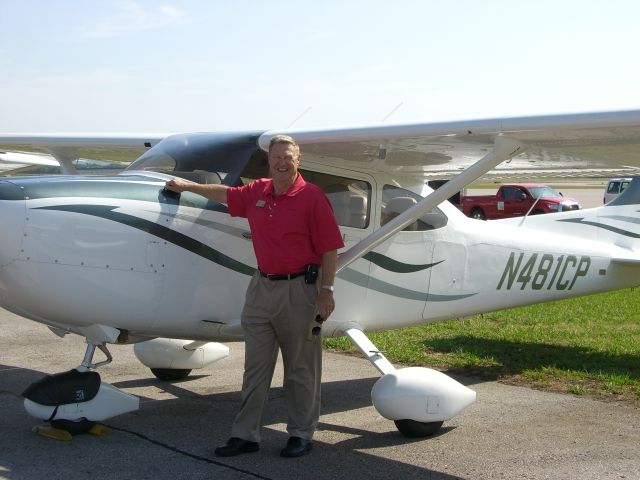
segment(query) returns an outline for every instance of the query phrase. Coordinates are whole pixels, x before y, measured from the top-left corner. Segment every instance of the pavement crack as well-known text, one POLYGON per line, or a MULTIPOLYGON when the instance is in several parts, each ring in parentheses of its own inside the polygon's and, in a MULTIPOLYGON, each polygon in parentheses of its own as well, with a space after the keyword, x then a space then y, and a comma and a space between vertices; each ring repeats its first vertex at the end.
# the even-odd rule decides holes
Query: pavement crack
POLYGON ((215 460, 188 452, 149 437, 143 434, 130 430, 112 426, 113 425, 103 424, 107 427, 113 430, 129 434, 178 454, 203 462, 211 464, 251 476, 261 480, 274 480, 269 477, 264 476, 248 470, 240 468, 215 460))

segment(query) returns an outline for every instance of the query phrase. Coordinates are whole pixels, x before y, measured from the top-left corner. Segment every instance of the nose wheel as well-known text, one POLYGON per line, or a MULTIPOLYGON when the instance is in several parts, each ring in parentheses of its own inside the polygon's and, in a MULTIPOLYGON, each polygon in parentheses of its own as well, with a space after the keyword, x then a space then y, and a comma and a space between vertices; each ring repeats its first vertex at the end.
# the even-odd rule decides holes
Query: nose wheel
POLYGON ((88 343, 83 362, 80 366, 69 371, 47 376, 30 385, 23 393, 25 408, 30 415, 49 422, 52 428, 76 435, 88 432, 99 422, 120 414, 139 409, 139 399, 102 381, 98 373, 89 369, 112 362, 112 358, 104 344, 88 343), (106 360, 96 363, 91 363, 97 346, 107 356, 106 360))
POLYGON ((77 421, 65 420, 53 420, 49 422, 53 428, 67 432, 73 436, 86 433, 90 431, 94 426, 96 422, 85 419, 75 420, 77 421))

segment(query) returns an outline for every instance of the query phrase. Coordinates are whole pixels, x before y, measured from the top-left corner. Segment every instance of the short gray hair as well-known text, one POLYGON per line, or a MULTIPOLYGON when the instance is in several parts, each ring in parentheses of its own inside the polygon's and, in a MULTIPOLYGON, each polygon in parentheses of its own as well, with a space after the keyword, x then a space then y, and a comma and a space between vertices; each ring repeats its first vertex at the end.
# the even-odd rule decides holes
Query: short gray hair
POLYGON ((296 141, 290 136, 286 135, 276 135, 271 138, 269 145, 269 151, 273 145, 280 144, 288 144, 293 146, 297 152, 300 157, 300 148, 296 141))

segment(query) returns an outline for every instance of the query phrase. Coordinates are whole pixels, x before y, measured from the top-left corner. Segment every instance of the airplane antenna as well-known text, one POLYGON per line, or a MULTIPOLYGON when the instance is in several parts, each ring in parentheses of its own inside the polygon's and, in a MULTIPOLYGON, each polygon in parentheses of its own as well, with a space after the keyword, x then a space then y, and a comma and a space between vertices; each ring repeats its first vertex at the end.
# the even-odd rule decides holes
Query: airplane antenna
POLYGON ((310 106, 302 112, 289 124, 287 128, 291 128, 298 120, 311 110, 312 107, 310 106))
POLYGON ((396 105, 386 116, 382 118, 381 123, 383 123, 392 115, 402 106, 404 102, 402 101, 396 105))

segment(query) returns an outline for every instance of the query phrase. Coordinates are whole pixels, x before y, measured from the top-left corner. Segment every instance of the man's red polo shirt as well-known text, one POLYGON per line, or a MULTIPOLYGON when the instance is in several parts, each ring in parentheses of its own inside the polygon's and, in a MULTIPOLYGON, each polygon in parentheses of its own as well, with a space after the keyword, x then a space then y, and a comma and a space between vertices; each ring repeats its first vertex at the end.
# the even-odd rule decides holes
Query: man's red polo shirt
POLYGON ((258 179, 245 186, 228 188, 227 193, 227 201, 229 212, 232 216, 247 217, 251 230, 254 249, 260 271, 271 274, 284 274, 302 271, 310 263, 321 264, 323 253, 341 248, 344 244, 331 205, 324 193, 318 186, 306 182, 298 172, 293 185, 281 195, 275 196, 271 179, 258 179))

